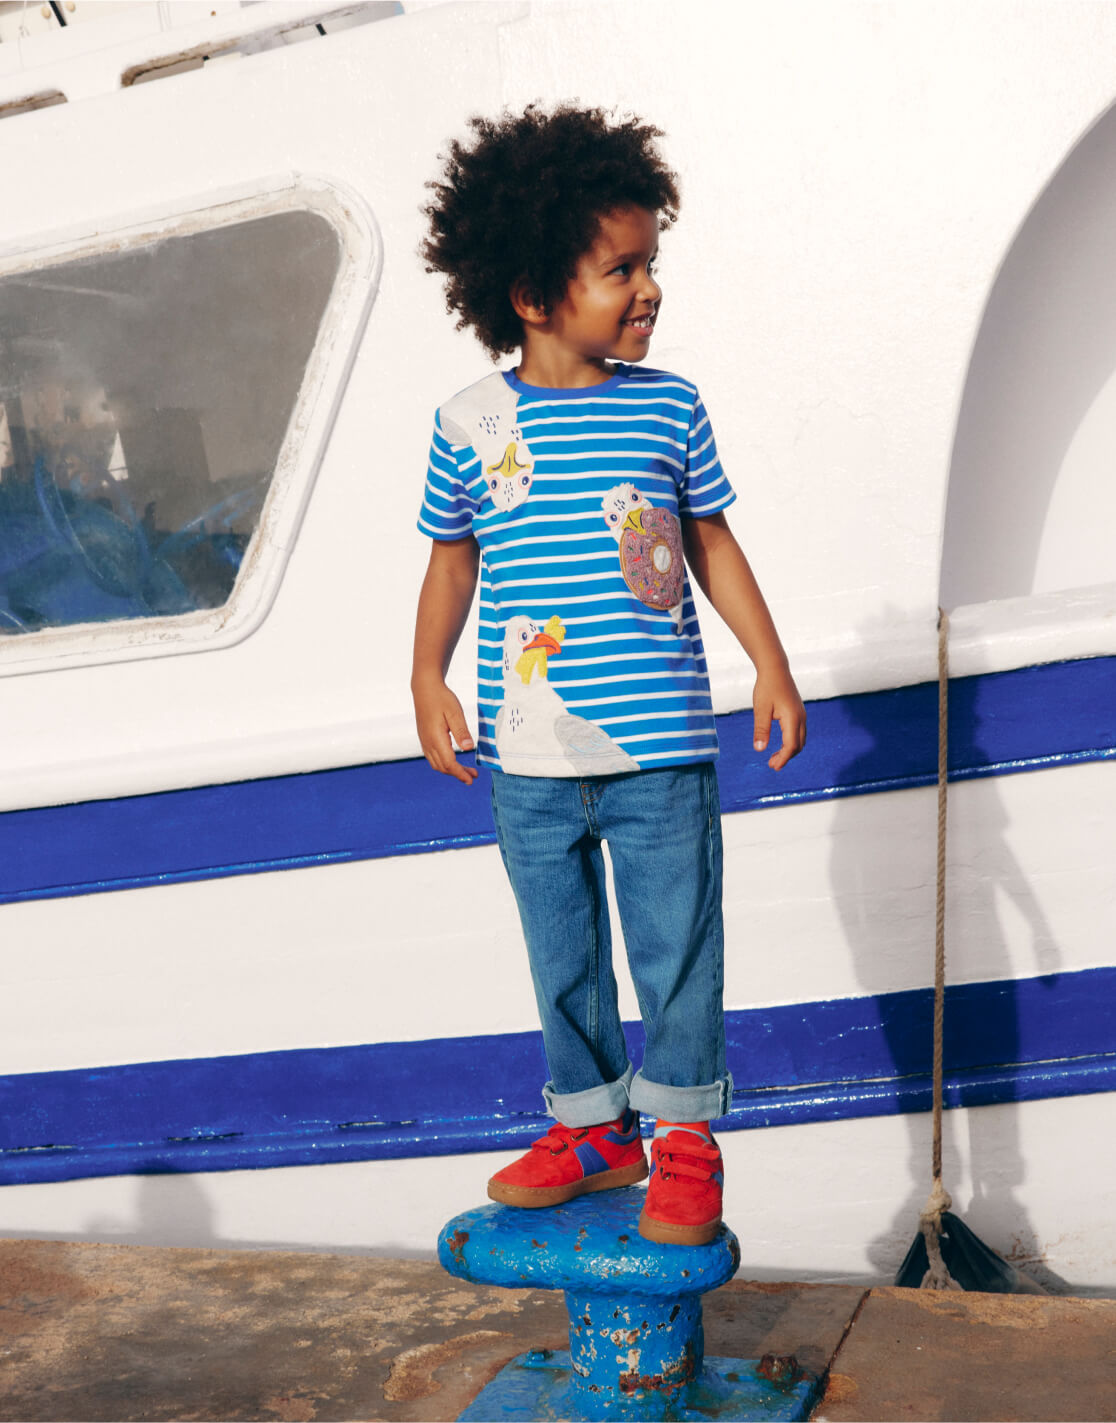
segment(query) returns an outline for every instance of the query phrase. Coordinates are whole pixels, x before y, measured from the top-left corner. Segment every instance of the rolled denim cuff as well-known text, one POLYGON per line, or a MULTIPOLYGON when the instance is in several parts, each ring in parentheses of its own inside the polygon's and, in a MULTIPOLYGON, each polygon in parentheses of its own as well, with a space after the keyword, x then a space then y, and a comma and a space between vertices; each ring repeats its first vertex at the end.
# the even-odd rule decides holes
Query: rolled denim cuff
POLYGON ((641 1069, 630 1084, 629 1099, 631 1107, 642 1114, 673 1122, 691 1122, 712 1120, 727 1115, 731 1107, 733 1084, 731 1072, 712 1084, 684 1087, 669 1086, 653 1082, 644 1077, 641 1069))
POLYGON ((629 1106, 629 1090, 634 1076, 630 1062, 623 1076, 617 1080, 575 1093, 563 1094, 556 1092, 550 1081, 541 1089, 548 1113, 565 1126, 573 1128, 598 1125, 618 1118, 629 1106))

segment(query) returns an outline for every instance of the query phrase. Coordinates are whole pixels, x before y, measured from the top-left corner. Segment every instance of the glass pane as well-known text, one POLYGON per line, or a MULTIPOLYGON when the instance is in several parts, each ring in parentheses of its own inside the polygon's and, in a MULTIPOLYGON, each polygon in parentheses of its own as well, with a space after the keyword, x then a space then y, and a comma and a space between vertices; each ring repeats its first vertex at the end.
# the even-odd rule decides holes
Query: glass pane
POLYGON ((337 231, 323 218, 310 212, 284 212, 201 233, 179 235, 0 279, 0 630, 10 635, 75 624, 178 614, 221 606, 229 599, 255 529, 342 255, 337 231))

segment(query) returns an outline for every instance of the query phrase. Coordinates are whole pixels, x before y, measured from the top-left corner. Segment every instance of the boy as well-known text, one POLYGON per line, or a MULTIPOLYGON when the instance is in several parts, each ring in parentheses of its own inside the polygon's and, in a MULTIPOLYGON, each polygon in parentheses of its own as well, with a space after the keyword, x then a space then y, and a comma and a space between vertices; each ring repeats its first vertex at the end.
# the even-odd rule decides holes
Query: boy
POLYGON ((631 1184, 647 1176, 638 1113, 657 1117, 641 1234, 653 1240, 697 1245, 713 1238, 720 1224, 723 1170, 709 1121, 728 1112, 733 1084, 725 1063, 720 819, 714 766, 717 744, 704 654, 684 562, 755 665, 755 746, 766 750, 772 718, 781 722, 782 747, 768 762, 778 771, 805 743, 805 713, 767 607, 722 512, 735 497, 721 469, 707 415, 692 384, 642 366, 663 295, 654 275, 659 233, 677 217, 678 187, 655 147, 659 129, 593 109, 529 107, 521 116, 472 120, 472 143, 453 143, 428 208, 427 269, 444 274, 448 307, 496 356, 519 349, 518 367, 490 375, 443 405, 436 419, 420 528, 434 539, 418 610, 412 687, 421 746, 431 767, 470 785, 478 771, 457 761, 453 742, 491 767, 496 834, 523 923, 550 1075, 542 1094, 556 1123, 526 1154, 491 1178, 490 1197, 520 1207, 552 1205, 584 1192, 631 1184), (633 1076, 618 1015, 601 844, 609 843, 618 908, 646 1037, 643 1064, 633 1076), (444 677, 471 605, 481 570, 478 743, 444 677))

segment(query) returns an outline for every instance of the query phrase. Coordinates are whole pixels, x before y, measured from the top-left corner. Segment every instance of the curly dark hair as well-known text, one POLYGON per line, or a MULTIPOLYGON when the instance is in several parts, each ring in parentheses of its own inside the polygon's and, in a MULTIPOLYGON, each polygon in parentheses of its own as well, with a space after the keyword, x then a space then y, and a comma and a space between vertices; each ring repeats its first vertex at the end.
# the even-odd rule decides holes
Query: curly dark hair
POLYGON ((520 346, 524 331, 509 298, 512 284, 522 279, 531 302, 545 310, 561 299, 583 255, 594 244, 602 217, 624 206, 638 206, 657 214, 663 231, 676 220, 680 201, 676 175, 664 164, 655 144, 663 131, 633 116, 615 117, 602 109, 563 104, 548 112, 533 103, 521 114, 470 118, 473 142, 453 140, 442 158, 441 179, 426 184, 436 196, 423 210, 429 221, 429 235, 420 248, 428 272, 444 273, 447 311, 458 314, 457 328, 471 327, 494 358, 520 346))

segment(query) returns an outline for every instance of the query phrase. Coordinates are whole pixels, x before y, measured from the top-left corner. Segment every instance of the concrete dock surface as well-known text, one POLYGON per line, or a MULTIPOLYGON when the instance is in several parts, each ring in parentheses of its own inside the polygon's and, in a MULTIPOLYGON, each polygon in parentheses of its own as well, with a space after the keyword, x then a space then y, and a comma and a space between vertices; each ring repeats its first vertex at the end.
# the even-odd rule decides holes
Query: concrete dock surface
MULTIPOLYGON (((473 1286, 447 1276, 435 1263, 307 1253, 186 1249, 14 1240, 0 1242, 0 1420, 282 1420, 453 1420, 508 1360, 530 1348, 566 1348, 566 1313, 558 1293, 473 1286)), ((706 1353, 742 1359, 795 1354, 801 1367, 826 1379, 825 1392, 812 1417, 831 1420, 1116 1420, 1116 1300, 926 1292, 861 1286, 753 1283, 738 1279, 705 1297, 706 1353)))

